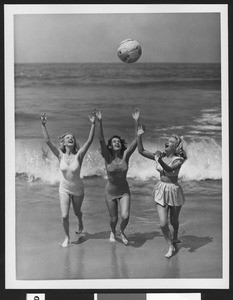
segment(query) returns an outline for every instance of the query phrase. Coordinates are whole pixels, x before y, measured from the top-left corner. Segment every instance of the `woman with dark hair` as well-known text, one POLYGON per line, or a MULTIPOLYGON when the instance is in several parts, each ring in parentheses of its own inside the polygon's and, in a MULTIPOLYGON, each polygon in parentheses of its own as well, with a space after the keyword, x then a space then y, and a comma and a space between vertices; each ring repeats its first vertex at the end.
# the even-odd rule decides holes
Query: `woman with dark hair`
POLYGON ((59 137, 60 143, 60 147, 57 147, 50 139, 46 126, 47 119, 45 113, 42 113, 40 119, 41 119, 42 131, 44 137, 47 144, 55 156, 58 158, 60 167, 62 174, 62 178, 60 182, 59 189, 60 204, 62 217, 62 221, 65 234, 65 239, 61 246, 66 247, 70 244, 69 227, 69 211, 71 202, 72 202, 74 211, 78 219, 79 223, 79 229, 75 232, 80 234, 83 230, 83 225, 81 208, 84 196, 84 188, 83 183, 80 177, 80 173, 83 159, 92 142, 94 137, 95 127, 95 116, 93 112, 89 118, 91 123, 91 127, 88 139, 81 148, 72 133, 66 133, 59 137))
MULTIPOLYGON (((168 258, 172 257, 175 251, 175 244, 179 242, 178 238, 179 220, 179 216, 183 203, 184 205, 185 200, 182 187, 178 183, 178 175, 182 165, 187 158, 184 148, 184 142, 183 138, 173 134, 166 140, 163 152, 157 151, 154 153, 144 149, 142 141, 142 136, 145 131, 145 127, 143 125, 138 127, 136 138, 139 153, 145 157, 155 161, 157 170, 160 174, 160 181, 155 186, 153 192, 153 197, 156 204, 159 217, 161 230, 168 245, 168 251, 164 257, 168 258), (173 228, 173 237, 169 228, 169 211, 170 213, 170 223, 173 228)), ((138 109, 138 119, 140 114, 138 109)))
MULTIPOLYGON (((95 114, 99 122, 99 139, 101 147, 101 153, 105 160, 105 165, 107 173, 108 179, 107 184, 105 190, 105 199, 107 207, 109 211, 110 219, 110 225, 111 231, 109 240, 112 242, 115 242, 116 230, 118 219, 118 202, 120 206, 121 219, 120 228, 120 236, 124 244, 127 245, 128 241, 125 235, 124 231, 129 221, 130 208, 130 204, 131 200, 129 186, 126 178, 128 169, 129 159, 133 152, 135 151, 137 144, 135 138, 127 149, 124 139, 117 135, 115 135, 109 139, 106 145, 103 132, 102 121, 102 116, 101 111, 95 110, 95 114)), ((135 118, 135 131, 137 127, 137 121, 135 118)))

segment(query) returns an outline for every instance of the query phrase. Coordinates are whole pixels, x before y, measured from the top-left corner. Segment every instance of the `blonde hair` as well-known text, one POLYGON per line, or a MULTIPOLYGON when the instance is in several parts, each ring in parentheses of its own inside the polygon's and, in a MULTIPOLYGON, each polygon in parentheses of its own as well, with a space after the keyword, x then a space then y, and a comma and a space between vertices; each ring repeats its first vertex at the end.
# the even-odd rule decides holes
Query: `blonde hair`
POLYGON ((187 159, 187 155, 185 150, 184 149, 184 145, 186 144, 183 138, 183 136, 179 136, 175 134, 172 134, 171 137, 176 139, 176 143, 175 154, 176 155, 185 159, 185 160, 187 159))
POLYGON ((75 142, 73 150, 74 154, 76 154, 80 148, 80 146, 78 140, 77 141, 73 133, 68 132, 66 133, 65 133, 61 136, 58 137, 60 143, 60 147, 59 147, 62 152, 65 153, 66 153, 66 149, 64 143, 64 139, 66 135, 72 135, 74 139, 74 143, 75 142))

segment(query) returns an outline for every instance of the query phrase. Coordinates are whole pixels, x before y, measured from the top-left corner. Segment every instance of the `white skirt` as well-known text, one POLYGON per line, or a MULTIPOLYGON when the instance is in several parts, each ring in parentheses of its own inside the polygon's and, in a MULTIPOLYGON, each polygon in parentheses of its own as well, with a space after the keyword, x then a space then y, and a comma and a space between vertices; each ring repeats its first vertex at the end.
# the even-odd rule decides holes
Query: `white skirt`
POLYGON ((155 186, 153 190, 153 198, 155 202, 163 206, 167 205, 174 206, 180 206, 184 204, 185 200, 182 187, 177 183, 168 183, 160 181, 155 185, 155 186))

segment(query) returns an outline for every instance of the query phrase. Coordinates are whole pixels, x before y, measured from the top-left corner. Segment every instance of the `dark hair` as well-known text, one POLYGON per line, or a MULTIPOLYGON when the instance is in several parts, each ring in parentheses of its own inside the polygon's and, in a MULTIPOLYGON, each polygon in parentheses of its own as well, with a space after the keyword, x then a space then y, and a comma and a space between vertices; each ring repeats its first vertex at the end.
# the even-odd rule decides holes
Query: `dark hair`
POLYGON ((58 138, 60 142, 60 147, 59 147, 62 152, 65 153, 66 153, 66 149, 64 145, 64 137, 69 134, 70 135, 72 135, 74 139, 74 141, 75 145, 74 143, 73 153, 76 154, 80 148, 79 144, 74 135, 75 134, 73 134, 69 132, 66 133, 59 137, 58 138))
MULTIPOLYGON (((121 137, 117 135, 113 135, 108 141, 106 147, 107 145, 107 148, 113 156, 112 143, 112 139, 117 138, 120 140, 121 144, 121 155, 123 154, 126 149, 127 149, 125 140, 121 138, 121 137)), ((103 156, 102 152, 101 150, 101 153, 103 156)))

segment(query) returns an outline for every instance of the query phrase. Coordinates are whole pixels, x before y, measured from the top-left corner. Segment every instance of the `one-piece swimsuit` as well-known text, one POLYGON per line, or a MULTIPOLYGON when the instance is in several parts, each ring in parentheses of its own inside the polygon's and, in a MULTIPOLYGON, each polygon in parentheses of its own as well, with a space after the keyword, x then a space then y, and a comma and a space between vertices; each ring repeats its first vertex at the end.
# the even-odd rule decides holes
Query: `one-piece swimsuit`
POLYGON ((59 191, 61 193, 66 193, 70 195, 79 196, 83 195, 84 193, 84 188, 83 183, 80 177, 80 173, 81 167, 79 162, 77 158, 77 153, 75 156, 73 161, 69 164, 65 161, 64 154, 62 154, 62 156, 60 160, 60 168, 62 172, 62 178, 60 182, 59 191))
POLYGON ((130 194, 128 183, 126 179, 126 177, 128 169, 128 165, 126 161, 124 160, 119 161, 121 162, 117 162, 113 161, 109 164, 106 163, 106 168, 107 172, 108 180, 105 190, 105 195, 106 199, 111 200, 113 200, 121 197, 125 194, 130 194))

